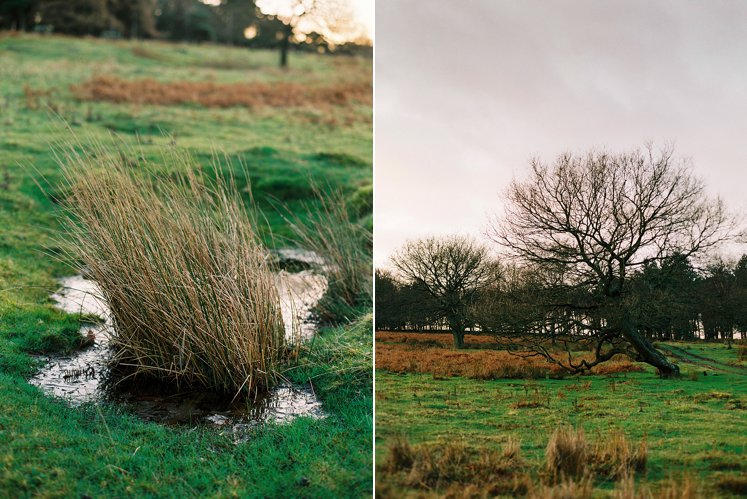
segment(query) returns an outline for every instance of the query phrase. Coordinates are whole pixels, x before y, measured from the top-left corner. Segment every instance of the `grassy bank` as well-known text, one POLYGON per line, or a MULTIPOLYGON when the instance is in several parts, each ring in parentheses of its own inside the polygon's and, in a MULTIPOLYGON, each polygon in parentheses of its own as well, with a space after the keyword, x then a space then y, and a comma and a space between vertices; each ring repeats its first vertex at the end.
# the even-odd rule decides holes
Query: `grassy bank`
MULTIPOLYGON (((321 420, 299 419, 286 426, 268 426, 257 430, 247 442, 236 445, 231 434, 208 428, 168 428, 140 421, 115 406, 70 408, 25 383, 37 364, 32 354, 65 352, 79 347, 78 319, 55 310, 48 297, 56 286, 56 278, 73 272, 56 241, 60 199, 66 195, 49 145, 69 136, 58 120, 63 118, 77 135, 101 142, 114 151, 136 147, 142 155, 157 162, 158 151, 175 145, 195 157, 207 175, 225 174, 211 166, 215 149, 223 151, 237 168, 233 173, 247 203, 249 185, 268 226, 261 234, 266 244, 285 245, 293 233, 276 207, 278 200, 303 219, 316 204, 313 183, 335 186, 351 199, 371 188, 371 103, 357 100, 332 105, 301 101, 275 107, 272 100, 253 107, 228 102, 224 107, 210 107, 197 102, 169 101, 171 105, 156 105, 131 98, 115 102, 76 95, 74 87, 88 83, 103 75, 125 81, 156 79, 170 92, 182 82, 307 85, 322 88, 371 81, 371 60, 299 55, 288 72, 275 68, 277 54, 220 47, 25 36, 0 36, 0 116, 0 455, 0 491, 22 495, 123 495, 129 493, 159 495, 220 496, 365 496, 371 493, 371 378, 360 374, 370 362, 371 337, 363 324, 323 331, 289 376, 298 382, 312 382, 330 417, 321 420)), ((170 174, 167 164, 157 173, 170 174)))
MULTIPOLYGON (((635 473, 636 489, 648 488, 655 496, 671 485, 670 477, 682 484, 682 477, 690 477, 697 494, 690 497, 729 497, 738 492, 745 493, 744 472, 747 468, 747 439, 743 430, 747 403, 747 371, 737 366, 739 351, 720 344, 672 344, 705 358, 680 363, 685 374, 681 380, 660 380, 647 366, 645 371, 553 379, 478 379, 413 372, 396 373, 377 369, 377 483, 386 497, 405 493, 437 496, 446 493, 453 484, 448 476, 432 488, 413 485, 411 473, 406 470, 387 472, 385 468, 400 439, 404 438, 413 446, 424 445, 435 453, 458 441, 476 454, 486 450, 500 451, 512 440, 518 440, 524 464, 521 469, 535 485, 542 479, 547 480, 545 451, 551 435, 557 428, 565 425, 584 430, 589 441, 603 440, 614 434, 621 434, 635 444, 645 442, 649 451, 645 470, 635 473)), ((595 496, 609 496, 624 487, 614 479, 598 478, 592 483, 595 496)), ((479 497, 496 485, 489 480, 467 493, 479 497)))

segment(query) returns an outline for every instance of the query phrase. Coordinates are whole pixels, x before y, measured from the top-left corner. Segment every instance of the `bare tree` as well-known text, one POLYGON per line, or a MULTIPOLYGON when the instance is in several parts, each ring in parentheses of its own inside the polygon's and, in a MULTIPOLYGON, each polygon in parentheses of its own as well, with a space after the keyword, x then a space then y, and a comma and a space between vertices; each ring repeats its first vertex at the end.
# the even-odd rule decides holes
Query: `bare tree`
POLYGON ((634 320, 627 286, 630 274, 650 263, 664 260, 676 254, 686 258, 702 252, 729 237, 733 224, 720 199, 707 197, 702 181, 693 175, 685 162, 674 158, 672 148, 657 150, 650 146, 623 155, 592 151, 584 155, 563 154, 550 166, 537 159, 532 161, 530 177, 523 181, 514 180, 508 189, 505 216, 490 223, 490 236, 525 263, 562 269, 559 279, 543 297, 545 310, 555 310, 553 321, 561 319, 564 338, 574 337, 592 344, 593 358, 574 361, 569 349, 567 360, 542 347, 537 339, 542 330, 528 325, 523 329, 525 341, 540 354, 574 372, 584 371, 621 353, 631 354, 635 358, 655 366, 663 376, 677 376, 680 370, 654 347, 634 320))
POLYGON ((422 287, 434 300, 434 306, 438 314, 447 321, 453 335, 455 348, 463 348, 465 331, 472 323, 469 311, 478 292, 494 275, 495 267, 491 264, 487 249, 468 238, 457 236, 442 238, 431 237, 406 243, 402 249, 392 257, 392 263, 404 280, 422 287))

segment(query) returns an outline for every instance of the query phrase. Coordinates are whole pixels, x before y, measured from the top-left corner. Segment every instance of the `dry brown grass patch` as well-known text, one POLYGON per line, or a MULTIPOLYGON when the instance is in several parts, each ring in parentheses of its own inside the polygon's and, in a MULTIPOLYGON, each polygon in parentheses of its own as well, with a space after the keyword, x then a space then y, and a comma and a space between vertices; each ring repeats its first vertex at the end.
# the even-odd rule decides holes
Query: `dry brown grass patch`
POLYGON ((379 482, 400 483, 406 487, 432 491, 441 490, 446 497, 493 497, 497 495, 525 495, 530 485, 530 479, 525 470, 526 465, 521 456, 519 440, 510 438, 501 450, 487 449, 474 449, 461 442, 451 442, 441 445, 411 445, 404 439, 400 437, 392 441, 385 460, 378 474, 379 482))
MULTIPOLYGON (((495 338, 483 335, 467 335, 466 342, 474 347, 454 351, 452 334, 438 333, 418 333, 384 332, 378 331, 376 335, 376 368, 395 372, 429 373, 439 377, 461 376, 473 379, 535 379, 549 377, 563 377, 566 373, 560 366, 548 362, 541 356, 524 357, 513 354, 501 348, 501 344, 496 342, 495 338)), ((607 363, 595 367, 591 374, 607 374, 642 371, 642 367, 623 356, 618 356, 607 363)))
POLYGON ((527 359, 515 356, 506 351, 469 349, 465 350, 454 350, 438 347, 423 348, 419 345, 384 343, 376 341, 376 368, 395 372, 427 373, 445 377, 460 376, 476 379, 496 379, 500 378, 523 379, 532 379, 562 375, 562 369, 538 359, 527 359))
POLYGON ((113 76, 97 75, 84 83, 70 87, 74 95, 78 100, 161 105, 197 104, 206 107, 223 108, 239 106, 252 109, 264 107, 282 108, 293 107, 347 106, 353 104, 372 105, 372 86, 370 81, 345 82, 316 86, 287 82, 264 83, 260 82, 248 83, 219 83, 211 81, 181 81, 163 82, 152 79, 127 80, 113 76))
POLYGON ((658 499, 697 499, 703 497, 700 492, 697 484, 690 476, 686 475, 678 479, 671 478, 666 482, 654 493, 649 496, 658 499))
MULTIPOLYGON (((407 332, 376 331, 376 340, 383 342, 401 343, 420 344, 432 346, 442 346, 448 348, 452 348, 454 343, 452 333, 407 332)), ((473 345, 480 345, 497 344, 496 338, 488 335, 472 334, 465 334, 465 344, 467 348, 473 345)))
POLYGON ((555 484, 543 484, 538 487, 531 490, 527 497, 533 499, 589 499, 593 496, 594 488, 593 481, 588 477, 583 477, 579 479, 566 478, 555 484))

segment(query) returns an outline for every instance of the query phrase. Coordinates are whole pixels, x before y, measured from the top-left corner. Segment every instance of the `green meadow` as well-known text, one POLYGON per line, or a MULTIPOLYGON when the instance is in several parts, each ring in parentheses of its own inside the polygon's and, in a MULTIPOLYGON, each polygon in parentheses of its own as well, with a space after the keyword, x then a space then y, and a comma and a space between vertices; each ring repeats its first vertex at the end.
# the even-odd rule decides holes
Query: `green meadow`
MULTIPOLYGON (((637 496, 612 479, 597 479, 593 484, 593 497, 732 497, 745 493, 744 473, 747 468, 747 433, 745 429, 747 402, 747 374, 737 348, 729 348, 723 344, 673 343, 661 345, 665 350, 678 349, 698 356, 679 361, 685 375, 679 380, 662 380, 652 371, 533 380, 507 379, 481 380, 410 373, 403 374, 377 370, 376 421, 377 483, 384 496, 439 496, 449 491, 450 479, 446 476, 435 486, 419 486, 412 481, 412 472, 393 470, 391 463, 397 442, 404 439, 414 446, 426 446, 434 452, 458 443, 476 453, 486 449, 499 451, 512 439, 519 439, 524 472, 534 484, 545 476, 545 454, 550 436, 559 425, 583 429, 589 442, 602 441, 612 434, 621 433, 635 445, 645 442, 647 453, 646 468, 634 477, 637 496), (691 483, 691 489, 671 489, 673 484, 691 483)), ((539 497, 566 497, 557 489, 533 491, 539 497)), ((491 484, 483 483, 472 489, 473 497, 485 495, 491 484)))
POLYGON ((371 59, 293 53, 289 70, 277 69, 277 53, 204 45, 132 42, 21 35, 0 38, 0 496, 120 496, 129 495, 197 497, 251 496, 356 497, 372 495, 372 441, 371 318, 363 309, 355 322, 322 329, 286 376, 299 384, 311 381, 329 416, 323 419, 300 418, 286 425, 265 425, 254 430, 246 442, 236 443, 230 432, 201 426, 167 427, 144 421, 113 405, 84 405, 74 409, 25 382, 40 365, 38 355, 68 353, 81 347, 80 318, 56 310, 49 296, 57 288, 56 279, 76 272, 75 263, 61 255, 60 199, 66 197, 53 146, 75 139, 84 151, 87 142, 99 142, 124 155, 133 150, 156 164, 162 150, 175 147, 191 154, 207 175, 232 174, 247 204, 255 205, 264 221, 261 237, 269 247, 294 246, 288 216, 304 219, 318 205, 315 188, 341 191, 363 224, 371 228, 372 114, 370 103, 353 102, 343 106, 207 107, 192 103, 159 105, 137 103, 137 96, 124 96, 121 102, 80 99, 72 88, 100 75, 125 80, 151 79, 164 83, 186 82, 292 84, 322 87, 371 80, 371 59))

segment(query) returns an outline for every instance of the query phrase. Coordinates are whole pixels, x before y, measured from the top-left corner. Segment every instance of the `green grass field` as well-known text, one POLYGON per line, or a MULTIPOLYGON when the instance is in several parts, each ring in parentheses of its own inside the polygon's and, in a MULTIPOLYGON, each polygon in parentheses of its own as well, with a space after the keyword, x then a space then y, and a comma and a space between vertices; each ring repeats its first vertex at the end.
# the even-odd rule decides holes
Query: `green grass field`
MULTIPOLYGON (((589 376, 533 381, 499 379, 484 381, 458 377, 437 379, 427 374, 399 374, 376 370, 376 410, 377 485, 392 495, 409 494, 439 495, 446 489, 424 490, 408 486, 405 474, 387 474, 381 470, 390 452, 390 447, 397 438, 404 437, 412 444, 428 444, 438 448, 457 441, 473 449, 489 448, 499 449, 512 437, 520 440, 522 454, 535 481, 541 472, 549 436, 556 427, 565 424, 584 429, 591 442, 618 429, 633 442, 647 441, 648 463, 645 473, 635 476, 639 486, 644 484, 655 493, 670 478, 681 481, 683 476, 690 476, 699 489, 699 497, 730 497, 737 492, 746 494, 743 476, 747 467, 747 415, 747 370, 738 366, 738 350, 724 344, 665 344, 665 348, 683 348, 704 358, 680 363, 685 376, 677 380, 661 380, 651 371, 602 376, 589 376)), ((595 496, 607 497, 617 485, 609 481, 596 482, 595 496)))
MULTIPOLYGON (((263 426, 247 443, 236 445, 230 435, 209 428, 168 428, 139 420, 114 406, 86 406, 74 410, 25 383, 38 364, 33 354, 71 351, 79 345, 78 318, 55 310, 48 296, 56 289, 56 278, 74 273, 68 261, 60 260, 59 221, 60 173, 49 145, 77 137, 85 149, 85 141, 94 140, 125 150, 137 144, 144 156, 154 160, 165 146, 187 149, 208 172, 215 150, 228 158, 240 188, 251 187, 255 202, 268 223, 263 235, 267 244, 288 245, 291 233, 278 210, 279 203, 303 218, 306 208, 316 206, 312 183, 339 189, 354 200, 371 191, 372 115, 370 105, 314 107, 206 108, 191 104, 164 106, 76 100, 70 88, 98 74, 128 79, 152 78, 162 82, 197 81, 263 83, 289 82, 319 86, 371 78, 371 60, 295 53, 288 72, 276 68, 277 53, 210 46, 26 36, 0 36, 0 311, 0 496, 119 496, 135 493, 154 496, 252 496, 369 497, 372 489, 372 383, 366 368, 371 362, 370 317, 343 328, 324 330, 289 376, 300 383, 311 379, 330 416, 323 420, 299 419, 286 426, 263 426)), ((360 214, 370 225, 370 208, 360 214)))

